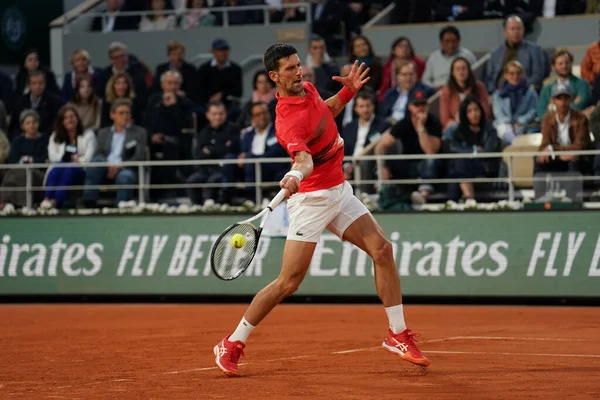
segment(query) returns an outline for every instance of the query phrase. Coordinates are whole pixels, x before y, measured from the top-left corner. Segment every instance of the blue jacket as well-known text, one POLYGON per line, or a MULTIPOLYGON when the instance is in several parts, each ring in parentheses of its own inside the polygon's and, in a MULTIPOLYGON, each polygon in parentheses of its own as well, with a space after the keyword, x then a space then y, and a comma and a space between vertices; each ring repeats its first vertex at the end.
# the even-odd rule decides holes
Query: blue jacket
MULTIPOLYGON (((379 108, 379 115, 385 118, 389 117, 391 115, 393 107, 398 98, 400 94, 396 86, 388 89, 385 94, 379 108)), ((435 94, 435 89, 428 86, 420 81, 418 81, 408 94, 409 98, 414 91, 419 90, 423 91, 429 97, 435 94)))
POLYGON ((248 128, 242 135, 242 152, 246 153, 247 158, 270 158, 287 157, 287 154, 284 149, 277 140, 275 133, 275 124, 272 124, 267 134, 265 150, 264 154, 259 156, 252 154, 252 143, 256 132, 256 128, 248 128))
MULTIPOLYGON (((549 73, 549 63, 543 50, 537 44, 524 40, 520 45, 517 51, 517 59, 523 66, 527 75, 528 82, 537 88, 541 88, 544 79, 549 73)), ((485 77, 485 84, 489 93, 493 93, 497 88, 497 82, 502 70, 503 63, 506 51, 506 44, 504 43, 492 50, 491 57, 486 66, 485 77)))
POLYGON ((527 91, 518 105, 514 113, 511 112, 511 106, 510 99, 507 95, 506 97, 500 96, 498 91, 493 94, 493 113, 495 118, 494 125, 496 128, 501 124, 520 122, 523 127, 525 127, 535 120, 537 113, 537 93, 533 88, 529 87, 527 91))

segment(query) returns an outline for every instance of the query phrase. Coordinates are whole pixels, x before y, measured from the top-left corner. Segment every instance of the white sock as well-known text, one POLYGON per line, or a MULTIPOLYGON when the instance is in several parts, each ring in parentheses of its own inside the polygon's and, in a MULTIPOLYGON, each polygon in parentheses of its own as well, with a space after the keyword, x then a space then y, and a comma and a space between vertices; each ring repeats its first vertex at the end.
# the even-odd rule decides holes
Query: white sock
POLYGON ((240 341, 244 344, 252 331, 255 327, 248 322, 245 318, 242 318, 239 324, 234 332, 227 341, 233 342, 240 341))
POLYGON ((403 304, 384 308, 388 317, 389 323, 390 328, 394 334, 398 334, 406 329, 406 324, 404 319, 403 308, 403 304))

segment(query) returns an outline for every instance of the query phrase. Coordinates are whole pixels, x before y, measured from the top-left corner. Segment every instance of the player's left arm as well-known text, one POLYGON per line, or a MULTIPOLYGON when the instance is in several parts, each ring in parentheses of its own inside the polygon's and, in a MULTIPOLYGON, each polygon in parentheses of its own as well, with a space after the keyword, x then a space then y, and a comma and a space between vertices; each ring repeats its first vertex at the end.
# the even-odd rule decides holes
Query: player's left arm
POLYGON ((355 61, 351 71, 346 77, 334 76, 332 79, 342 84, 343 88, 334 96, 326 100, 326 103, 330 110, 334 118, 341 112, 354 96, 370 78, 368 75, 370 68, 366 68, 365 62, 358 65, 358 61, 355 61))

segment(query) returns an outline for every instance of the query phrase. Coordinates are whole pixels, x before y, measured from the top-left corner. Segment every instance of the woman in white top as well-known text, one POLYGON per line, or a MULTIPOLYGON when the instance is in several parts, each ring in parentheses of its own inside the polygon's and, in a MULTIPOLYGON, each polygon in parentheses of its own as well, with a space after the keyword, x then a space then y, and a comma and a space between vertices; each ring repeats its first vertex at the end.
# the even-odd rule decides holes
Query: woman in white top
MULTIPOLYGON (((73 106, 65 105, 58 111, 55 130, 48 141, 48 157, 51 163, 82 163, 89 162, 94 154, 97 146, 95 134, 91 129, 84 130, 76 110, 73 106)), ((83 185, 85 174, 83 167, 53 167, 48 173, 46 187, 64 187, 74 185, 83 185)), ((45 191, 45 198, 41 206, 47 208, 64 206, 69 194, 69 190, 59 189, 50 189, 45 191)))
POLYGON ((168 10, 173 10, 170 0, 149 0, 149 9, 157 14, 151 15, 147 15, 142 18, 139 25, 139 31, 158 31, 171 30, 175 28, 177 24, 177 20, 175 14, 165 15, 161 12, 168 10))

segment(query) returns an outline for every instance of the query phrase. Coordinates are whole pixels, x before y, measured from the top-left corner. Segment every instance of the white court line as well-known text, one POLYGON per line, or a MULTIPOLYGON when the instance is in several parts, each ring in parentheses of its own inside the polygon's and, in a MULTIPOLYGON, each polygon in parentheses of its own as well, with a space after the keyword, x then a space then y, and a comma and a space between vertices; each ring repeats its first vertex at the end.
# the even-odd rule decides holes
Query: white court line
POLYGON ((437 342, 453 340, 511 340, 534 341, 566 341, 583 342, 588 341, 584 339, 558 338, 531 337, 515 337, 493 336, 455 336, 446 338, 433 340, 428 342, 437 342))
POLYGON ((341 354, 345 354, 357 352, 375 350, 373 349, 378 349, 382 346, 376 346, 378 347, 363 348, 346 350, 338 351, 330 353, 332 355, 341 354))
POLYGON ((422 351, 422 353, 441 354, 453 354, 476 355, 497 355, 520 356, 529 356, 552 357, 565 357, 588 358, 600 358, 600 355, 584 354, 563 354, 541 353, 518 353, 496 352, 481 352, 459 351, 443 351, 422 351))

